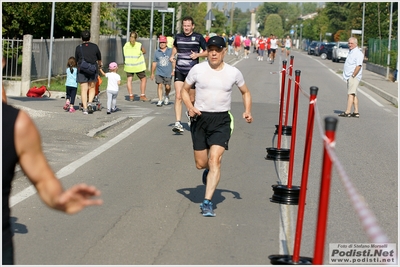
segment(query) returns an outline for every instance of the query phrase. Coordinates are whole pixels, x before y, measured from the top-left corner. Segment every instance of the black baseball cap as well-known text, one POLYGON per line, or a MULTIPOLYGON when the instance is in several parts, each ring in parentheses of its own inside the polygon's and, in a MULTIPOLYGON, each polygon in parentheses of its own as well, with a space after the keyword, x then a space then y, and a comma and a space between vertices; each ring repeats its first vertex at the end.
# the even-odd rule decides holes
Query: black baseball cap
POLYGON ((207 43, 207 47, 211 46, 212 45, 216 46, 220 48, 225 48, 226 46, 226 44, 224 38, 223 38, 219 36, 214 36, 210 38, 207 43))

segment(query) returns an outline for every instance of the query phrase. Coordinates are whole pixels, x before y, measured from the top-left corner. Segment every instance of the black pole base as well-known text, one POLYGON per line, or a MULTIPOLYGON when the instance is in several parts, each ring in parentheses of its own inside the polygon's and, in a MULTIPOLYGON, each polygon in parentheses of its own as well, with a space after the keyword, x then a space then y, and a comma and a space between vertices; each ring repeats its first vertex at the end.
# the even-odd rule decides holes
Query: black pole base
MULTIPOLYGON (((282 125, 282 133, 281 133, 282 135, 291 136, 292 132, 292 126, 286 126, 282 125)), ((279 131, 279 125, 275 125, 276 128, 275 133, 276 134, 280 133, 279 132, 278 129, 279 131)))
POLYGON ((299 261, 297 262, 293 262, 292 257, 291 255, 271 255, 267 258, 269 258, 272 265, 312 265, 312 258, 308 257, 299 257, 299 261))
POLYGON ((289 161, 290 157, 290 149, 283 148, 277 149, 279 148, 269 147, 271 148, 266 148, 267 152, 267 154, 266 159, 270 160, 285 161, 289 161))
POLYGON ((272 185, 272 186, 274 193, 270 201, 275 203, 289 205, 298 205, 299 201, 300 186, 293 186, 289 189, 287 185, 272 185))

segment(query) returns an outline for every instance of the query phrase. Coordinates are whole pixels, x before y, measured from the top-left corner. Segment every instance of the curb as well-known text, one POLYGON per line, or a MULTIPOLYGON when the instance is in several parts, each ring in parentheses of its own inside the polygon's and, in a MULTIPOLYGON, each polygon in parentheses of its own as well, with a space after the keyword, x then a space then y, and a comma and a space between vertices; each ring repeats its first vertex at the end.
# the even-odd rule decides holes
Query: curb
POLYGON ((104 125, 95 129, 90 130, 86 135, 90 137, 94 137, 107 129, 130 118, 131 117, 121 117, 117 119, 107 123, 104 125))
POLYGON ((397 107, 398 105, 398 97, 392 95, 386 92, 371 84, 363 80, 360 80, 364 83, 364 87, 365 87, 373 91, 373 92, 377 94, 386 100, 390 102, 397 107))

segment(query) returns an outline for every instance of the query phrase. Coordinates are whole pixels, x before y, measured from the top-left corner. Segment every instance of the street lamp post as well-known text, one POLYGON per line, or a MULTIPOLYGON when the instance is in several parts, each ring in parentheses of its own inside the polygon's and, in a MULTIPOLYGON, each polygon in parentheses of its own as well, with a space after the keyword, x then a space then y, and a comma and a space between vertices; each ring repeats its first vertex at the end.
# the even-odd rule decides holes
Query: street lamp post
POLYGON ((294 25, 291 26, 292 31, 291 32, 292 45, 293 47, 293 43, 294 39, 293 37, 294 31, 294 25))
POLYGON ((298 46, 297 33, 298 26, 296 23, 295 28, 295 38, 296 46, 295 46, 297 50, 298 46))

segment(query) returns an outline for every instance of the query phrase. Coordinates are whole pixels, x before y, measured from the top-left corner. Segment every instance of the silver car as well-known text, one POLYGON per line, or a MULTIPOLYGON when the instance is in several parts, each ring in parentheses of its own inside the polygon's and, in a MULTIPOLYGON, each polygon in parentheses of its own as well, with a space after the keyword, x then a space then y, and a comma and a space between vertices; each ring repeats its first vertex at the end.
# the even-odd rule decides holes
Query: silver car
POLYGON ((349 47, 347 42, 336 42, 336 43, 332 50, 332 61, 335 62, 340 62, 340 60, 341 60, 345 61, 348 55, 349 51, 349 47))

